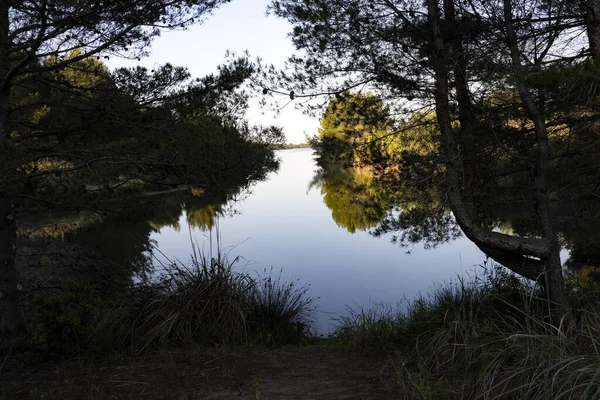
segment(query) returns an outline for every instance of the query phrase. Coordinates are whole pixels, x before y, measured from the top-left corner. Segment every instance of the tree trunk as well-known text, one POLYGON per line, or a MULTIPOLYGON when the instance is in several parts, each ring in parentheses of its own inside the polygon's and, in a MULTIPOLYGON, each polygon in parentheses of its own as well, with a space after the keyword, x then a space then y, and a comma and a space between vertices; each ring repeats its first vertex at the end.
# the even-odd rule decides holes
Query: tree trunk
POLYGON ((557 325, 562 321, 567 299, 559 255, 560 248, 549 219, 547 204, 547 193, 545 177, 548 160, 548 142, 543 119, 531 119, 541 128, 537 133, 538 153, 535 184, 538 221, 543 234, 543 238, 524 238, 491 231, 481 225, 474 210, 469 201, 471 195, 469 185, 473 177, 463 175, 475 173, 475 169, 469 165, 469 160, 465 153, 476 133, 476 119, 471 115, 472 110, 464 67, 459 58, 465 56, 461 52, 461 40, 452 34, 457 28, 453 5, 450 1, 444 1, 446 21, 442 26, 439 0, 426 0, 429 23, 432 35, 432 53, 430 61, 435 73, 435 96, 436 112, 439 124, 446 169, 447 194, 452 211, 459 225, 467 237, 471 240, 483 251, 498 262, 520 275, 530 279, 543 281, 551 304, 551 314, 552 322, 557 325), (449 68, 453 68, 457 85, 457 97, 461 130, 466 129, 461 138, 452 124, 449 81, 449 68), (452 42, 447 44, 446 38, 452 42))
POLYGON ((13 341, 24 328, 24 317, 22 307, 21 291, 18 282, 18 278, 15 263, 16 235, 16 226, 13 211, 14 211, 9 197, 4 194, 0 194, 0 336, 0 351, 13 341))
MULTIPOLYGON (((18 283, 18 277, 15 262, 17 239, 16 225, 12 197, 12 189, 15 183, 14 179, 16 172, 12 163, 3 151, 3 158, 0 162, 0 336, 0 351, 12 342, 24 328, 24 316, 21 298, 21 287, 18 283)), ((10 79, 5 79, 8 75, 10 68, 10 44, 8 39, 9 21, 9 6, 7 1, 0 0, 0 146, 5 147, 10 140, 11 129, 10 120, 10 79)))
POLYGON ((448 39, 449 53, 447 58, 453 72, 456 90, 456 100, 458 104, 458 117, 460 124, 459 149, 463 165, 461 194, 467 207, 474 205, 474 184, 477 172, 477 120, 469 91, 467 71, 467 56, 464 48, 462 32, 456 19, 456 14, 453 0, 443 0, 443 5, 445 21, 445 35, 448 39))
POLYGON ((550 310, 553 323, 558 326, 566 315, 567 311, 567 297, 560 260, 560 248, 557 236, 553 228, 549 210, 547 175, 549 163, 549 143, 545 119, 542 112, 536 103, 528 87, 520 75, 524 73, 521 62, 521 55, 512 21, 512 0, 504 0, 504 14, 507 39, 515 75, 514 79, 524 108, 528 116, 534 124, 534 129, 536 137, 536 158, 534 180, 533 185, 536 203, 536 212, 538 221, 543 237, 549 240, 551 244, 549 256, 541 259, 545 264, 544 282, 548 298, 551 304, 550 310))
POLYGON ((600 57, 600 0, 582 0, 581 4, 584 14, 589 45, 592 58, 596 59, 600 57))
POLYGON ((10 106, 10 79, 5 79, 8 77, 10 69, 10 52, 9 29, 10 24, 9 17, 9 6, 7 0, 0 0, 0 144, 10 139, 10 133, 11 133, 9 120, 10 106))
POLYGON ((544 279, 543 281, 546 295, 549 303, 549 312, 551 320, 554 326, 559 327, 565 326, 565 321, 569 321, 569 316, 567 309, 568 298, 560 260, 560 246, 557 239, 553 245, 552 255, 548 259, 544 260, 545 264, 544 279))

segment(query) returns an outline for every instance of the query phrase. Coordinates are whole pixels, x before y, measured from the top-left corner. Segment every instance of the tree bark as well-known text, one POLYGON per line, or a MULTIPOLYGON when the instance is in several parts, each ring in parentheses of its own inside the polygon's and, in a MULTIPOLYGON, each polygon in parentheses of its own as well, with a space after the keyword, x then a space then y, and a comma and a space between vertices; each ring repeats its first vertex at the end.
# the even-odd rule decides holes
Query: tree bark
POLYGON ((10 139, 11 130, 9 121, 10 107, 10 81, 4 78, 9 74, 10 68, 10 53, 9 30, 10 23, 9 18, 9 9, 8 0, 0 0, 0 82, 3 84, 0 84, 0 144, 10 139))
POLYGON ((590 50, 592 58, 596 59, 600 57, 600 0, 581 0, 581 6, 584 13, 584 17, 590 50))
POLYGON ((13 212, 13 208, 9 197, 0 193, 0 286, 0 351, 13 341, 24 328, 24 318, 22 306, 21 291, 18 282, 18 277, 15 263, 16 235, 16 226, 13 212))
POLYGON ((445 21, 445 36, 449 38, 449 53, 447 58, 452 68, 456 91, 456 100, 458 104, 458 117, 460 124, 459 149, 463 165, 463 174, 461 193, 468 207, 474 205, 473 193, 477 170, 477 121, 468 85, 467 68, 467 57, 465 53, 462 33, 458 24, 453 0, 443 0, 443 5, 445 21))
POLYGON ((546 265, 544 273, 544 282, 547 295, 551 304, 550 308, 552 321, 556 324, 560 322, 566 314, 567 295, 560 260, 560 247, 558 238, 553 228, 549 212, 547 179, 549 160, 549 143, 545 119, 526 84, 522 78, 523 71, 520 52, 515 31, 512 22, 512 5, 511 0, 503 0, 505 25, 512 64, 515 72, 515 81, 524 108, 529 117, 533 121, 536 138, 536 158, 534 180, 534 189, 536 204, 536 212, 538 221, 543 237, 550 241, 550 254, 542 259, 546 265))
MULTIPOLYGON (((10 160, 0 160, 1 175, 0 186, 0 336, 0 350, 6 349, 24 328, 24 317, 21 298, 21 293, 15 261, 17 238, 16 224, 12 199, 11 187, 14 183, 14 176, 16 172, 10 160)), ((10 69, 10 44, 8 40, 9 20, 9 5, 7 0, 0 0, 0 82, 4 82, 0 87, 0 146, 5 146, 10 140, 11 131, 10 118, 10 80, 4 80, 10 69)))

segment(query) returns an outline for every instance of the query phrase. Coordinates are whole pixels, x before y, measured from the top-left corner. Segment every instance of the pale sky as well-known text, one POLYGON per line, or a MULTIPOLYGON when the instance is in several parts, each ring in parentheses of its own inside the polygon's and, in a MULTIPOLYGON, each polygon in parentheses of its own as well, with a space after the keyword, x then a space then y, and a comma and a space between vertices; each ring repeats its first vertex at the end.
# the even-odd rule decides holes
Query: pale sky
MULTIPOLYGON (((247 49, 253 58, 259 56, 265 63, 283 67, 284 61, 295 51, 287 35, 291 30, 291 25, 285 21, 272 16, 266 17, 266 9, 270 0, 235 0, 220 8, 201 25, 194 26, 185 31, 176 31, 164 32, 161 37, 155 39, 150 50, 151 55, 140 62, 112 58, 109 63, 109 67, 141 65, 151 68, 155 65, 167 63, 187 67, 194 77, 199 77, 215 71, 217 66, 225 61, 225 54, 227 50, 240 54, 247 49)), ((311 135, 315 133, 319 122, 314 118, 309 117, 294 109, 293 104, 286 106, 279 116, 274 116, 272 111, 259 109, 256 101, 252 101, 246 118, 252 123, 275 124, 283 127, 288 143, 301 143, 305 141, 305 133, 311 135), (260 114, 264 111, 265 115, 260 114)), ((288 101, 283 98, 282 105, 288 101)))

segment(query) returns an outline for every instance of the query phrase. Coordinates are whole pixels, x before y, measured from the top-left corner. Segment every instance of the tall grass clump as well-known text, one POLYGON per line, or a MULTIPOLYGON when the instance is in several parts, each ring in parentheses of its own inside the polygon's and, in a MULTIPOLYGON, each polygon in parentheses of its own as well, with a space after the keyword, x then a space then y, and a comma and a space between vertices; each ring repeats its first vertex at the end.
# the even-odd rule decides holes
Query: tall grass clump
POLYGON ((315 308, 315 299, 308 296, 310 285, 301 285, 298 280, 286 281, 282 279, 282 270, 275 274, 272 267, 270 271, 264 270, 263 276, 256 279, 248 297, 248 321, 252 331, 260 336, 260 340, 267 343, 297 342, 307 337, 310 333, 311 318, 315 308))
POLYGON ((378 347, 391 343, 400 356, 394 359, 399 384, 414 398, 515 399, 600 399, 600 295, 577 288, 572 290, 572 314, 562 327, 555 327, 550 322, 547 303, 543 290, 538 286, 518 278, 499 267, 494 266, 483 274, 469 280, 460 279, 433 288, 427 295, 400 304, 396 310, 379 308, 369 311, 359 310, 341 319, 335 337, 344 343, 378 347))
POLYGON ((383 304, 379 303, 370 308, 357 308, 347 307, 347 314, 338 317, 338 325, 332 336, 338 341, 344 344, 356 348, 370 349, 374 347, 390 347, 398 344, 403 335, 404 331, 405 315, 399 311, 400 307, 396 308, 383 304))
POLYGON ((171 346, 238 344, 259 340, 260 344, 285 343, 307 336, 314 300, 308 296, 308 286, 300 286, 297 281, 289 282, 283 280, 280 274, 274 277, 272 269, 269 275, 256 278, 249 272, 239 268, 240 256, 230 260, 219 246, 215 254, 200 251, 194 246, 191 263, 187 266, 180 262, 173 262, 163 266, 164 274, 154 281, 142 283, 120 298, 103 313, 97 324, 96 337, 107 346, 126 347, 138 352, 151 348, 171 346))
POLYGON ((164 270, 168 271, 156 281, 135 287, 128 293, 120 298, 115 305, 106 311, 98 326, 100 336, 110 338, 119 344, 124 343, 136 351, 140 351, 152 347, 172 345, 213 344, 239 341, 245 336, 247 327, 245 300, 253 286, 253 282, 247 275, 236 272, 233 268, 239 259, 230 260, 220 254, 218 258, 198 257, 188 266, 178 263, 173 263, 164 270))

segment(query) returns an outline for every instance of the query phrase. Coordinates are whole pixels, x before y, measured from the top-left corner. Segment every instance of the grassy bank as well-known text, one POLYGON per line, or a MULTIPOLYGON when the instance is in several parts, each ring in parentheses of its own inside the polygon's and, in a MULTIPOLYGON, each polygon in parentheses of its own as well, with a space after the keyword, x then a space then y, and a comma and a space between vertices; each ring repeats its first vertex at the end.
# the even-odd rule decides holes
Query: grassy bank
MULTIPOLYGON (((230 375, 247 382, 249 394, 271 393, 271 398, 278 398, 284 384, 299 391, 288 398, 329 398, 334 392, 355 398, 462 399, 600 399, 600 294, 571 284, 572 317, 561 328, 550 325, 548 317, 548 305, 540 288, 494 267, 477 277, 436 286, 426 295, 413 301, 405 301, 396 307, 379 306, 369 310, 351 310, 339 319, 337 330, 327 339, 311 337, 310 324, 316 302, 308 296, 308 288, 295 281, 284 281, 276 270, 265 271, 260 276, 245 272, 236 266, 238 259, 228 260, 219 253, 213 257, 196 255, 190 265, 169 264, 164 275, 152 282, 139 285, 127 293, 104 304, 89 287, 70 283, 60 295, 31 298, 28 336, 10 356, 25 365, 64 359, 78 360, 77 373, 81 373, 82 363, 102 363, 86 370, 86 379, 94 386, 107 369, 124 368, 136 372, 130 379, 136 382, 145 376, 140 365, 157 370, 156 380, 166 384, 156 389, 156 398, 163 398, 171 376, 177 371, 192 374, 202 381, 203 393, 210 393, 212 380, 227 389, 224 399, 236 390, 230 375), (175 367, 165 369, 164 358, 175 360, 175 367), (271 382, 265 389, 263 381, 271 382)), ((2 393, 30 390, 33 377, 4 380, 2 393)), ((52 377, 40 393, 68 393, 52 377)), ((73 380, 71 366, 61 366, 65 383, 73 380)), ((154 378, 143 384, 151 385, 154 378)))
POLYGON ((228 345, 257 346, 263 347, 287 344, 299 344, 309 336, 314 300, 307 295, 308 286, 282 279, 280 271, 266 270, 260 275, 237 267, 238 258, 231 260, 219 252, 214 257, 195 253, 192 261, 188 266, 178 262, 163 265, 163 274, 150 282, 141 283, 111 299, 101 299, 90 286, 69 282, 61 293, 55 295, 30 297, 28 303, 29 324, 27 334, 21 342, 16 344, 16 351, 22 354, 26 362, 32 363, 76 357, 93 357, 117 353, 138 354, 163 348, 203 348, 228 345))
POLYGON ((548 305, 540 288, 514 277, 500 268, 493 268, 480 277, 467 282, 460 279, 434 289, 429 294, 395 309, 381 306, 370 310, 352 310, 342 320, 333 338, 340 344, 363 350, 395 352, 386 366, 395 372, 395 380, 407 398, 432 399, 600 399, 600 297, 598 293, 579 288, 571 289, 572 319, 559 328, 549 323, 548 305))

